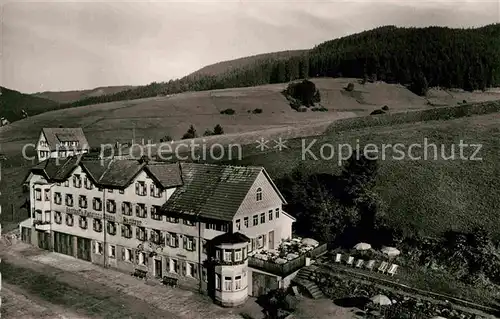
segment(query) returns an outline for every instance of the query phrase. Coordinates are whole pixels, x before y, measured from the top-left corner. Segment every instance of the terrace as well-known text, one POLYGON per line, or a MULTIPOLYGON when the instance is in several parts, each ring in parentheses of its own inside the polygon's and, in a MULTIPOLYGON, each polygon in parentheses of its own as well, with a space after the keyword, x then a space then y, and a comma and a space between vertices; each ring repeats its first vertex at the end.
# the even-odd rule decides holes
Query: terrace
POLYGON ((320 244, 314 240, 306 238, 304 239, 299 237, 283 241, 277 250, 265 251, 267 250, 256 251, 249 253, 248 266, 280 276, 285 277, 303 267, 308 265, 308 260, 318 257, 327 251, 327 244, 320 244))

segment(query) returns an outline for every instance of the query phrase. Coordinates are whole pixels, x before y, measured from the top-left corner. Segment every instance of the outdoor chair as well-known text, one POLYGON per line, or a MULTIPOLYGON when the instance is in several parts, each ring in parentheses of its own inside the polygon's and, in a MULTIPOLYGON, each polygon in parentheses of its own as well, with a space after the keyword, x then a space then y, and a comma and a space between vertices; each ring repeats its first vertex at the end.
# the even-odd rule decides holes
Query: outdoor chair
POLYGON ((364 262, 364 260, 360 259, 356 262, 356 263, 355 267, 357 268, 361 268, 363 266, 364 262))
POLYGON ((372 271, 374 267, 376 261, 375 260, 372 260, 368 261, 368 262, 365 267, 369 270, 372 271))
POLYGON ((385 271, 386 271, 388 267, 388 263, 384 261, 383 261, 378 269, 379 272, 385 273, 385 271))
POLYGON ((346 264, 352 266, 354 262, 354 257, 350 256, 349 256, 346 264))
POLYGON ((392 276, 394 276, 396 273, 399 266, 395 264, 392 264, 387 272, 389 274, 392 276))
POLYGON ((335 259, 335 261, 336 263, 340 263, 342 258, 342 254, 338 253, 337 253, 335 259))

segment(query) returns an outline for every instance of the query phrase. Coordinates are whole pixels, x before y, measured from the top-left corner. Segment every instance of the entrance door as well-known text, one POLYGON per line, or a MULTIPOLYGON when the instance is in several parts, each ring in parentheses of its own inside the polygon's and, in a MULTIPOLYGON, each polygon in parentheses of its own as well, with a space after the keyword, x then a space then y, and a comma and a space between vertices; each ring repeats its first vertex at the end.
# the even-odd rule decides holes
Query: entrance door
POLYGON ((86 238, 77 237, 77 258, 88 261, 91 261, 91 240, 86 238))
POLYGON ((270 231, 269 234, 269 241, 268 246, 270 250, 274 249, 274 231, 270 231))
POLYGON ((37 231, 38 245, 39 248, 47 250, 50 250, 50 234, 45 232, 46 231, 37 231))
POLYGON ((161 278, 162 276, 162 261, 160 260, 154 259, 154 266, 155 276, 161 278))

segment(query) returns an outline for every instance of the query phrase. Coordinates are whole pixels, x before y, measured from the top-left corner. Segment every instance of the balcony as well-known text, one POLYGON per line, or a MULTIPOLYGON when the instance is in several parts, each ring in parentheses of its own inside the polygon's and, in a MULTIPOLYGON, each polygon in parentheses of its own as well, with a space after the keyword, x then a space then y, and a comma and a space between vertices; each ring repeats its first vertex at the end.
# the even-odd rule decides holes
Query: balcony
POLYGON ((262 252, 254 254, 248 258, 248 266, 254 268, 274 274, 283 277, 285 277, 298 270, 306 265, 306 258, 314 258, 321 255, 327 251, 327 244, 317 245, 313 246, 300 243, 295 240, 292 240, 281 245, 278 251, 274 252, 269 252, 266 254, 262 252))
POLYGON ((34 226, 36 230, 45 231, 50 231, 50 221, 46 221, 36 220, 34 221, 33 222, 33 226, 34 226))

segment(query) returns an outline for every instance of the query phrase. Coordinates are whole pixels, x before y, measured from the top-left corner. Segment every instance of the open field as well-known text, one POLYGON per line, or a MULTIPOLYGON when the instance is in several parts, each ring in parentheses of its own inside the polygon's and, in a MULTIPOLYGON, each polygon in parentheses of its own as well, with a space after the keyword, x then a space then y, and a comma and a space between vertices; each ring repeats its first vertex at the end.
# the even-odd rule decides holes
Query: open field
MULTIPOLYGON (((15 222, 25 218, 27 213, 19 208, 25 199, 20 184, 33 162, 24 160, 21 152, 24 145, 34 143, 42 127, 56 127, 60 125, 67 127, 82 126, 92 147, 103 143, 130 142, 133 136, 138 140, 143 138, 157 142, 167 134, 178 140, 192 123, 200 135, 206 130, 220 123, 227 135, 208 137, 206 140, 223 144, 251 144, 245 152, 244 164, 264 164, 277 178, 297 164, 296 154, 255 154, 255 141, 260 138, 273 139, 280 137, 286 139, 322 135, 336 120, 368 115, 371 111, 384 105, 390 108, 389 115, 401 112, 436 109, 427 100, 412 93, 402 86, 379 82, 362 85, 356 83, 354 92, 346 92, 342 89, 350 82, 357 83, 355 79, 329 78, 313 79, 321 93, 323 105, 328 108, 329 112, 310 112, 300 113, 292 110, 280 92, 287 84, 266 85, 257 87, 181 93, 177 95, 138 100, 117 102, 66 109, 45 113, 22 120, 0 128, 0 151, 8 157, 2 164, 1 195, 0 202, 4 208, 2 218, 4 229, 15 226, 15 222), (220 115, 220 111, 231 107, 237 112, 233 115, 220 115), (247 112, 260 107, 264 113, 254 114, 247 112), (14 209, 14 220, 10 218, 11 203, 14 209)), ((424 219, 421 214, 428 208, 422 207, 427 200, 431 210, 437 210, 440 202, 446 200, 449 206, 458 205, 461 210, 477 207, 482 211, 491 208, 491 200, 481 205, 464 206, 453 200, 453 196, 459 196, 458 190, 444 180, 426 183, 424 179, 432 177, 435 169, 449 171, 454 176, 444 176, 453 181, 466 167, 461 166, 458 172, 454 167, 459 164, 419 163, 402 164, 394 162, 393 167, 381 170, 381 176, 387 180, 379 185, 390 211, 397 216, 403 215, 412 207, 411 216, 418 216, 413 222, 424 219), (418 196, 413 199, 394 194, 395 187, 383 188, 401 177, 402 172, 415 172, 415 184, 406 184, 407 191, 411 193, 416 189, 418 196), (434 200, 436 192, 419 188, 423 185, 439 186, 446 196, 434 200)), ((429 97, 435 104, 455 106, 464 100, 470 102, 500 99, 500 92, 470 93, 450 90, 446 91, 430 90, 429 97)), ((396 133, 403 128, 387 126, 339 134, 333 132, 327 137, 344 138, 352 140, 361 133, 374 139, 414 138, 418 131, 412 124, 407 124, 405 134, 396 133)), ((445 137, 451 133, 447 127, 453 122, 439 122, 432 124, 423 124, 427 133, 445 137)), ((314 171, 321 168, 328 171, 337 166, 309 160, 308 164, 314 171)), ((474 164, 491 179, 488 169, 494 168, 483 164, 474 164)), ((479 175, 474 182, 477 188, 474 194, 484 191, 487 187, 479 185, 479 175)), ((495 117, 483 116, 487 119, 492 118, 494 122, 488 126, 492 131, 497 123, 495 117)), ((470 127, 466 134, 476 134, 475 127, 470 127)), ((494 199, 493 194, 488 193, 480 195, 494 199)), ((467 187, 466 180, 462 180, 463 187, 467 187)))
POLYGON ((63 91, 56 92, 52 91, 39 92, 31 95, 51 100, 60 103, 68 103, 83 99, 88 97, 92 97, 113 94, 130 89, 135 88, 132 86, 111 86, 107 87, 100 87, 92 89, 85 90, 63 91))

